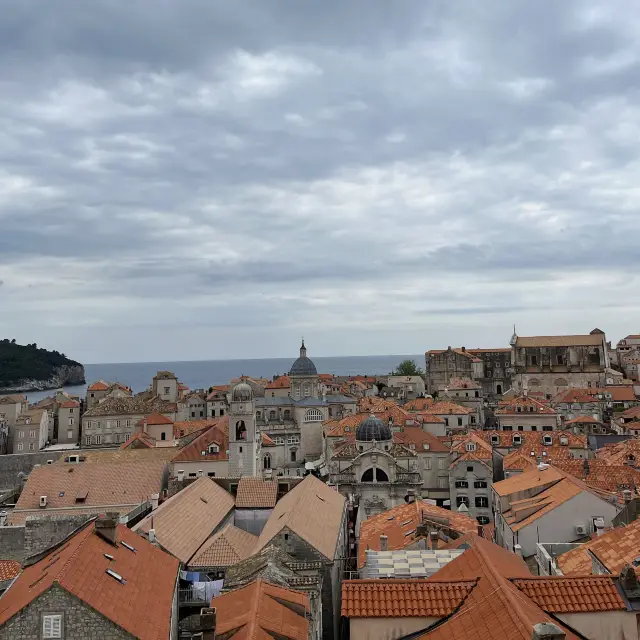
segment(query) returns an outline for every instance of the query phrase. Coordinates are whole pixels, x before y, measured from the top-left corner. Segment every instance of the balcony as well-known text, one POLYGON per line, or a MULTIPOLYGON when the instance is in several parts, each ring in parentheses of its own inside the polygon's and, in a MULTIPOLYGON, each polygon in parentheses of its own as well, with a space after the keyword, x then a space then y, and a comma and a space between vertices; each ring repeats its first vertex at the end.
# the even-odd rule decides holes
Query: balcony
POLYGON ((203 589, 195 589, 192 587, 184 588, 178 589, 178 601, 180 606, 210 606, 206 599, 205 593, 203 589))
POLYGON ((395 483, 412 484, 422 484, 422 477, 420 473, 407 472, 409 473, 398 473, 396 476, 395 483))
POLYGON ((355 484, 356 481, 354 473, 340 473, 336 474, 330 474, 330 480, 332 483, 345 484, 355 484))

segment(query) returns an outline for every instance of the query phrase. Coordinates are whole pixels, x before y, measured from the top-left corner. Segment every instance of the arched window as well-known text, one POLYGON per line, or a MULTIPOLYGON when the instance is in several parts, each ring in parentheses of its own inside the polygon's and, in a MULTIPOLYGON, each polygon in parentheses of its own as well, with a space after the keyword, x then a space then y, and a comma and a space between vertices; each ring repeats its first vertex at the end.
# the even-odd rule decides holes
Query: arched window
POLYGON ((289 409, 285 409, 284 412, 283 417, 285 420, 289 420, 291 416, 291 413, 289 409))
POLYGON ((244 420, 241 420, 236 423, 236 440, 246 440, 246 428, 244 420))
POLYGON ((270 454, 266 454, 263 458, 263 468, 266 470, 271 469, 271 456, 270 454))
POLYGON ((529 386, 534 387, 539 387, 540 385, 540 381, 537 379, 531 379, 529 382, 529 386))
MULTIPOLYGON (((376 468, 375 471, 375 478, 376 482, 390 482, 387 473, 382 469, 376 468)), ((363 474, 361 478, 361 482, 374 482, 374 470, 375 469, 371 468, 366 470, 363 474)))
POLYGON ((387 474, 383 469, 377 468, 376 469, 376 481, 379 482, 389 482, 389 479, 387 474))
POLYGON ((323 421, 324 417, 321 411, 317 409, 310 409, 305 413, 304 422, 318 422, 323 421))
POLYGON ((369 469, 367 469, 363 474, 361 478, 361 482, 373 482, 373 468, 369 469))
POLYGON ((568 386, 567 380, 562 378, 559 378, 555 380, 554 385, 558 387, 564 387, 568 386))
POLYGON ((276 411, 274 410, 270 410, 269 415, 269 419, 271 420, 275 420, 276 418, 276 411))
POLYGON ((502 386, 503 385, 499 384, 496 387, 496 393, 500 395, 502 395, 502 386))

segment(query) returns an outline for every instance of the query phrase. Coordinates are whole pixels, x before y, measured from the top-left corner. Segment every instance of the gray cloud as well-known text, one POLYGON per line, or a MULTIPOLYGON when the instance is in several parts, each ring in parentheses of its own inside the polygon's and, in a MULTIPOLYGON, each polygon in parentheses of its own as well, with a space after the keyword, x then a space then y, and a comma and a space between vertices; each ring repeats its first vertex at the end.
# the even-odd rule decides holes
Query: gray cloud
POLYGON ((581 332, 601 325, 614 339, 630 331, 639 306, 629 294, 638 283, 637 149, 640 133, 637 87, 640 79, 640 24, 630 2, 488 3, 403 2, 400 7, 360 0, 334 5, 190 0, 177 4, 135 0, 125 5, 98 0, 89 8, 79 0, 43 4, 29 0, 5 6, 0 31, 0 300, 0 331, 24 341, 46 345, 87 361, 281 356, 303 331, 317 354, 413 352, 457 343, 505 345, 513 321, 524 333, 581 332))

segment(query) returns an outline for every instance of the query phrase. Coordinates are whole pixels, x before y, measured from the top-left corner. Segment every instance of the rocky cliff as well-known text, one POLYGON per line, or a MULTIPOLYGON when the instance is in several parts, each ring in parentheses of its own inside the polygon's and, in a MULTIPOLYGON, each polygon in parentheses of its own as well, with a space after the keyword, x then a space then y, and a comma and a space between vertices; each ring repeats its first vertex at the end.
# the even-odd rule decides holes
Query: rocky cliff
POLYGON ((4 387, 0 387, 0 393, 43 391, 53 389, 58 389, 66 386, 86 384, 84 366, 79 365, 63 365, 56 367, 52 375, 47 379, 42 380, 25 378, 19 381, 19 383, 11 386, 4 387))
POLYGON ((79 363, 56 351, 50 351, 40 348, 36 344, 22 345, 16 344, 15 340, 0 340, 0 392, 20 392, 46 390, 58 388, 68 385, 77 385, 85 383, 85 376, 84 367, 79 363))

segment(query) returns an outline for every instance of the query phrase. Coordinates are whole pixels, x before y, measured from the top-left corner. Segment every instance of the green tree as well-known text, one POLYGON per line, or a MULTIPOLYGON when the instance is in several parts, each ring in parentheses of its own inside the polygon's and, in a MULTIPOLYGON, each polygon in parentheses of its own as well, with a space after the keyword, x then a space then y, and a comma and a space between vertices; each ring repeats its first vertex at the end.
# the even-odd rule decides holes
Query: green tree
POLYGON ((423 374, 423 371, 419 368, 414 360, 407 359, 401 362, 392 373, 392 375, 405 376, 418 376, 423 374))

